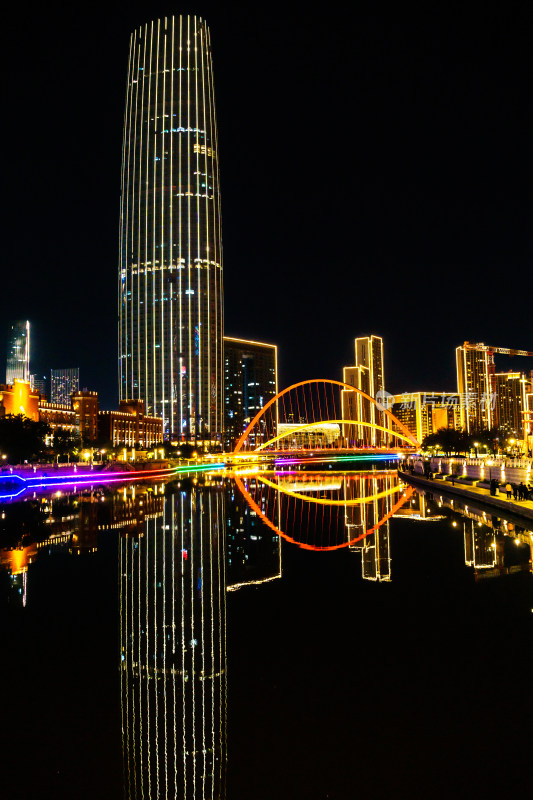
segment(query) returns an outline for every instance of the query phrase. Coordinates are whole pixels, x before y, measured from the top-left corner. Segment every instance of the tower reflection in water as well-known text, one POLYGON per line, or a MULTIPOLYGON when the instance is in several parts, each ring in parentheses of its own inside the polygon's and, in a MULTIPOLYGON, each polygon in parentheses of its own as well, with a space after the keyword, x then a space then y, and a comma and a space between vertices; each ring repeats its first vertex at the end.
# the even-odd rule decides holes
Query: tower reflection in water
POLYGON ((216 486, 197 488, 192 486, 162 498, 161 512, 146 516, 139 531, 120 538, 120 590, 121 694, 125 793, 127 798, 225 798, 226 750, 226 600, 224 549, 225 502, 223 487, 216 486))

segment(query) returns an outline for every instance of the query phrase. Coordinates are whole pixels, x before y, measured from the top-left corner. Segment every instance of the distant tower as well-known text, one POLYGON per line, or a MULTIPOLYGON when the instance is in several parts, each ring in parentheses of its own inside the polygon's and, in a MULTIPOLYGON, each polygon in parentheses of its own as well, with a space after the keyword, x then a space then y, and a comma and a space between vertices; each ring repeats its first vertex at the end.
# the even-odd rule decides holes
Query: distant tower
POLYGON ((79 368, 71 368, 67 369, 51 369, 50 398, 51 403, 65 404, 70 406, 71 402, 71 395, 79 391, 79 368))
POLYGON ((6 384, 12 385, 15 380, 21 380, 26 382, 30 382, 30 373, 29 369, 30 357, 30 321, 15 321, 11 326, 9 337, 7 354, 6 375, 6 384))
POLYGON ((176 16, 157 20, 135 30, 131 37, 124 126, 121 203, 119 287, 119 395, 121 400, 143 399, 147 415, 162 417, 165 436, 183 440, 220 442, 223 426, 223 352, 222 255, 218 149, 210 36, 205 22, 197 16, 176 16))

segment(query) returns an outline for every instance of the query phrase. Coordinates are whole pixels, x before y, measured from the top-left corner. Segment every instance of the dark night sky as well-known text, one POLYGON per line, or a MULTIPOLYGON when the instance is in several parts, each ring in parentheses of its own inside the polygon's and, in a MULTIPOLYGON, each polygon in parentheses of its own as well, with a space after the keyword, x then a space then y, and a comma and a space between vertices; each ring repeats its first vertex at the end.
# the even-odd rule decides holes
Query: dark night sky
MULTIPOLYGON (((443 5, 410 15, 402 3, 391 14, 383 4, 356 5, 349 16, 329 4, 320 15, 305 7, 215 4, 198 3, 196 7, 152 3, 111 6, 43 5, 33 13, 21 3, 4 22, 4 214, 2 282, 0 289, 0 379, 9 321, 27 317, 34 324, 33 368, 48 373, 50 367, 81 366, 81 384, 99 391, 104 408, 117 403, 117 274, 121 145, 129 35, 134 26, 167 13, 197 13, 207 19, 212 35, 221 161, 226 333, 278 343, 280 350, 280 386, 304 377, 340 377, 342 365, 353 361, 353 337, 373 332, 384 337, 386 386, 390 390, 455 390, 454 347, 466 339, 533 350, 531 102, 533 7, 529 2, 501 5, 496 9, 443 5)), ((532 359, 501 359, 497 366, 533 368, 532 359)))

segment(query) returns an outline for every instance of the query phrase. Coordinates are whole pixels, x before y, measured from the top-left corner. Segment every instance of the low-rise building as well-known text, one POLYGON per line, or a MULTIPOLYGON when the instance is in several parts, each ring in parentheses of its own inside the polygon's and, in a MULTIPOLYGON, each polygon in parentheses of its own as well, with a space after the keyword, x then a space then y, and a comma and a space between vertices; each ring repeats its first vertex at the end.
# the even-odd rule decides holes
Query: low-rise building
POLYGON ((163 419, 144 415, 144 402, 140 400, 124 400, 119 403, 119 411, 100 411, 98 415, 99 435, 101 440, 106 439, 115 447, 121 446, 128 447, 137 447, 148 449, 162 442, 163 438, 163 419))

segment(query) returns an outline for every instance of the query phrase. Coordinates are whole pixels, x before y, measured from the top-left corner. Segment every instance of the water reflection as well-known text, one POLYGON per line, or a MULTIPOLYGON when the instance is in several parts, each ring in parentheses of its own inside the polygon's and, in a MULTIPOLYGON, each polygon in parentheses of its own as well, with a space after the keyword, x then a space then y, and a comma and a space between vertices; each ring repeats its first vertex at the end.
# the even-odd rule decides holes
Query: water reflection
POLYGON ((464 536, 464 562, 479 580, 531 568, 532 533, 513 519, 504 519, 446 497, 420 493, 402 483, 395 471, 322 473, 305 471, 238 474, 233 481, 221 476, 167 485, 127 486, 118 491, 51 496, 0 506, 1 564, 9 574, 9 598, 24 607, 31 603, 32 562, 61 553, 88 559, 96 552, 101 538, 118 531, 120 622, 120 690, 125 794, 129 798, 222 798, 226 797, 227 727, 226 626, 226 592, 243 591, 282 579, 282 540, 310 551, 345 550, 361 560, 362 580, 389 583, 395 575, 390 542, 402 548, 402 532, 414 527, 444 536, 448 526, 464 536))
POLYGON ((226 591, 224 555, 225 501, 223 488, 219 487, 194 487, 166 496, 162 513, 149 515, 137 533, 123 534, 120 539, 120 590, 121 686, 124 771, 127 797, 221 798, 225 796, 226 726, 226 591))

